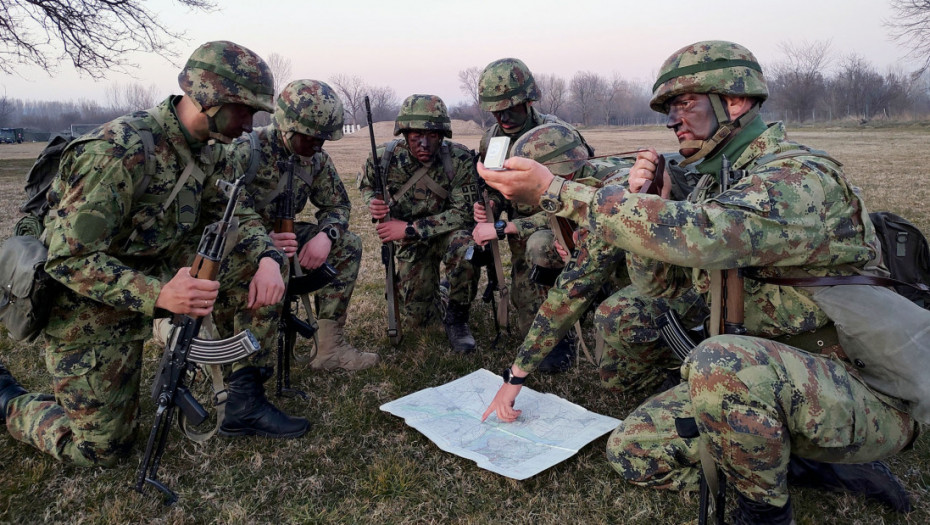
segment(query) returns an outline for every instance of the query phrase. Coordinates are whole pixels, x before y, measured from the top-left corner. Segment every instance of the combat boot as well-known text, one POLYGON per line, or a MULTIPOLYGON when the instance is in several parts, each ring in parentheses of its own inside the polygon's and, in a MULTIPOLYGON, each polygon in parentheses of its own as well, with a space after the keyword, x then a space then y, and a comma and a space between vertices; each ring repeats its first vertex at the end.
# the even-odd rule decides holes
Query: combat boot
POLYGON ((541 362, 537 369, 541 373, 553 374, 565 372, 572 367, 575 357, 575 347, 573 338, 569 335, 566 335, 541 362))
POLYGON ((737 492, 737 508, 733 515, 733 525, 795 525, 790 497, 785 506, 781 507, 777 507, 766 503, 756 502, 747 498, 741 494, 737 492))
POLYGON ((339 368, 352 371, 366 369, 375 365, 380 362, 380 357, 377 353, 361 352, 344 339, 344 333, 345 315, 337 320, 330 320, 322 319, 318 320, 318 330, 316 336, 317 352, 310 364, 313 369, 320 370, 331 370, 339 368))
POLYGON ((227 379, 227 398, 224 421, 218 431, 220 435, 229 436, 255 435, 272 438, 297 438, 306 433, 310 426, 309 420, 289 416, 270 403, 266 398, 263 383, 272 376, 270 368, 248 367, 232 373, 227 379))
POLYGON ((465 354, 473 352, 476 348, 476 342, 468 326, 469 318, 469 306, 452 301, 450 301, 447 306, 443 322, 444 328, 452 349, 453 353, 465 354))
POLYGON ((791 456, 788 467, 788 482, 790 486, 821 488, 836 492, 843 491, 861 495, 883 504, 900 513, 906 513, 912 510, 906 490, 900 481, 883 462, 877 461, 867 463, 851 464, 827 463, 791 456))
POLYGON ((0 364, 0 424, 5 424, 5 420, 8 406, 13 399, 28 393, 15 379, 1 361, 0 364))

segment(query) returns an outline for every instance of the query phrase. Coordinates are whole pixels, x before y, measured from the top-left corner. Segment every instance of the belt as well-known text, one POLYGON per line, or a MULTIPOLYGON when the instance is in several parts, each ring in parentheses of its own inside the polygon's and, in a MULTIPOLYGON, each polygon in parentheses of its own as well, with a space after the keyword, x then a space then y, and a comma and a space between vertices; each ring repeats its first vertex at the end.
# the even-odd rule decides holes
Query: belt
POLYGON ((839 342, 837 331, 833 322, 829 322, 828 324, 817 329, 796 334, 788 334, 772 338, 771 340, 813 353, 827 355, 833 354, 842 359, 848 361, 848 358, 839 342))

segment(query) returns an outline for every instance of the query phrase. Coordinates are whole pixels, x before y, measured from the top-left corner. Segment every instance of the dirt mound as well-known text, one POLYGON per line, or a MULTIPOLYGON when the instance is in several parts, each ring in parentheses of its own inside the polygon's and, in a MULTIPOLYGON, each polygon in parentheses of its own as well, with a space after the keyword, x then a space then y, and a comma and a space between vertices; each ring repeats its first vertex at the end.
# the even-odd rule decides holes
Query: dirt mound
MULTIPOLYGON (((454 140, 461 136, 483 135, 484 131, 478 124, 473 121, 469 121, 454 119, 451 121, 454 140)), ((393 137, 394 126, 394 122, 386 121, 373 123, 376 140, 380 143, 389 140, 393 137)), ((368 138, 370 134, 366 125, 356 132, 345 136, 347 138, 368 138)))

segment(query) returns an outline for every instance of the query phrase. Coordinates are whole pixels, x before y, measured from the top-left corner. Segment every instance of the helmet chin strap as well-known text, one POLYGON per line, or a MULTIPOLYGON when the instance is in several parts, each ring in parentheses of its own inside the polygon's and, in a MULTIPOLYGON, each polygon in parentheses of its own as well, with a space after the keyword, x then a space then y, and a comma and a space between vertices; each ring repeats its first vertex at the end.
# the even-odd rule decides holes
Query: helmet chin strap
POLYGON ((215 117, 223 105, 215 106, 206 109, 197 101, 192 96, 191 99, 199 111, 206 116, 208 124, 208 137, 224 144, 231 144, 236 137, 229 137, 226 135, 219 132, 216 125, 215 117))
POLYGON ((679 165, 685 167, 705 158, 722 145, 747 123, 755 119, 761 109, 759 104, 753 104, 747 112, 735 120, 731 119, 720 95, 715 93, 708 94, 718 124, 716 130, 710 138, 703 140, 689 140, 681 142, 679 150, 698 149, 696 153, 685 158, 679 165))
POLYGON ((301 160, 303 164, 308 164, 316 154, 312 156, 304 156, 296 153, 291 143, 292 139, 296 132, 292 130, 284 133, 284 140, 285 146, 289 153, 293 155, 301 160))

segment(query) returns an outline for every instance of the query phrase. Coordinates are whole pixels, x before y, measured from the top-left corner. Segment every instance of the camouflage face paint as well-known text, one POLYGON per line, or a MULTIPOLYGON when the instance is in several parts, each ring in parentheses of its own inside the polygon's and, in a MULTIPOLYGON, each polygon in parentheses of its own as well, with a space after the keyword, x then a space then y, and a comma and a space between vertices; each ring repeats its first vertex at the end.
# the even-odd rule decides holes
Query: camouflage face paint
POLYGON ((411 152, 420 162, 425 163, 430 162, 436 155, 439 149, 442 139, 442 135, 436 131, 429 131, 411 130, 404 134, 409 148, 411 152))
POLYGON ((496 111, 492 113, 500 126, 506 133, 514 133, 522 129, 526 122, 528 115, 528 109, 526 104, 519 104, 500 111, 496 111))

